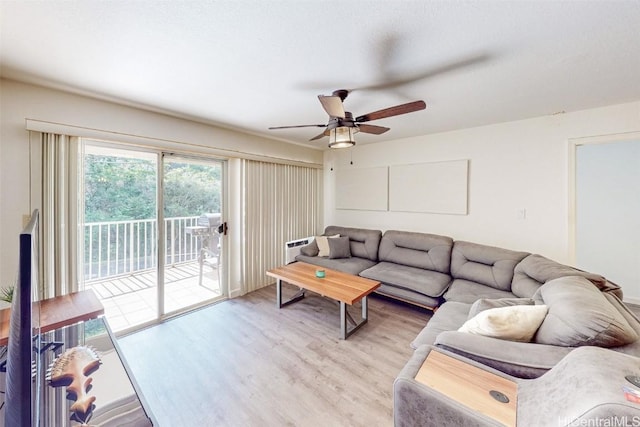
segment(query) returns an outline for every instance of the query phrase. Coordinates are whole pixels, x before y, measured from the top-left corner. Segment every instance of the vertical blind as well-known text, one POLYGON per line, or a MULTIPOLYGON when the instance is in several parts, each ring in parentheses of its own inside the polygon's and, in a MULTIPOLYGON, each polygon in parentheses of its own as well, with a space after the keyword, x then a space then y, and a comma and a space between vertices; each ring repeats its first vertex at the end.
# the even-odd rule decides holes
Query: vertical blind
POLYGON ((70 293, 79 289, 79 254, 81 242, 78 238, 78 224, 82 222, 82 209, 79 205, 83 198, 78 196, 81 187, 79 163, 81 143, 77 137, 42 132, 41 136, 42 152, 42 207, 41 211, 43 270, 41 298, 49 298, 70 293))
POLYGON ((268 285, 271 281, 265 274, 266 270, 276 267, 284 263, 285 241, 315 235, 320 227, 322 184, 321 169, 248 160, 243 160, 242 166, 243 192, 243 237, 242 266, 244 290, 248 292, 268 285))

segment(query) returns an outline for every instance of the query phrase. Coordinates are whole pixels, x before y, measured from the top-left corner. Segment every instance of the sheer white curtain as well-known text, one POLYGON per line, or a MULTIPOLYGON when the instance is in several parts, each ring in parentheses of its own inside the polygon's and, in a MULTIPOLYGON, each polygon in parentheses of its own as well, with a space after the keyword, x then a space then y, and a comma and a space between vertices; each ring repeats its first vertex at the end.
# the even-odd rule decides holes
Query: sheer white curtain
POLYGON ((80 255, 81 243, 78 239, 82 213, 81 205, 83 201, 81 191, 81 143, 78 137, 49 133, 41 133, 42 153, 42 200, 41 219, 42 237, 41 244, 43 256, 43 277, 44 299, 66 294, 80 289, 81 274, 79 274, 82 265, 80 255))
POLYGON ((320 226, 322 183, 322 169, 299 166, 242 160, 243 195, 243 236, 242 265, 244 290, 248 292, 266 286, 270 281, 265 274, 266 270, 276 267, 284 263, 284 245, 286 241, 317 234, 320 226))

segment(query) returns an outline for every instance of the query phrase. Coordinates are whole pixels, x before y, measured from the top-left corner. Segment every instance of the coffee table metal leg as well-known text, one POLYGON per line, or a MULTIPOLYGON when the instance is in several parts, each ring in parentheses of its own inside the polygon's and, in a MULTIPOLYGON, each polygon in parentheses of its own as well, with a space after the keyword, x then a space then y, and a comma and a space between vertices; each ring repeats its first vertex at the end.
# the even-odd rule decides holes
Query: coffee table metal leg
POLYGON ((276 303, 278 308, 282 308, 282 283, 281 279, 277 279, 276 284, 276 303))
POLYGON ((352 317, 351 317, 347 311, 345 303, 341 301, 340 304, 340 339, 346 339, 361 327, 368 322, 368 309, 367 296, 364 296, 361 301, 361 308, 362 318, 360 322, 356 324, 352 317), (353 323, 354 327, 350 330, 348 330, 347 325, 347 319, 353 323))
POLYGON ((346 318, 349 323, 354 326, 357 326, 357 323, 353 318, 348 311, 349 310, 345 310, 346 318))
POLYGON ((303 298, 304 298, 305 294, 305 290, 301 288, 295 295, 288 300, 282 303, 282 283, 281 279, 277 279, 276 284, 276 298, 277 308, 281 308, 285 306, 298 301, 303 298))
POLYGON ((346 308, 346 304, 341 301, 339 302, 340 306, 340 338, 344 340, 348 337, 347 331, 347 320, 346 315, 347 313, 346 308))

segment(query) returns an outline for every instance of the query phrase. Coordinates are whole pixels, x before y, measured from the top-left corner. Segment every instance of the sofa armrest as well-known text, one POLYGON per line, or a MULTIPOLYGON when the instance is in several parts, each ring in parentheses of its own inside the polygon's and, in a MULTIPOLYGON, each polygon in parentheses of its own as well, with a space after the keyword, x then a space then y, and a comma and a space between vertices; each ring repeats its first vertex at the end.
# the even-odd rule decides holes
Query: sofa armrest
POLYGON ((439 334, 436 339, 435 345, 461 355, 519 378, 536 378, 548 371, 570 352, 576 348, 572 347, 563 347, 543 344, 518 342, 454 331, 446 331, 439 334))
POLYGON ((555 367, 538 379, 519 382, 518 395, 518 420, 520 425, 560 426, 564 427, 577 426, 625 426, 638 425, 640 420, 640 405, 632 400, 625 399, 624 386, 635 389, 624 377, 630 375, 636 375, 640 370, 640 359, 608 349, 592 346, 582 346, 574 350, 555 367))
POLYGON ((299 255, 302 247, 312 242, 315 238, 315 236, 311 236, 304 238, 298 239, 286 242, 285 245, 285 264, 289 264, 295 261, 297 255, 299 255))
POLYGON ((414 379, 417 373, 433 347, 425 345, 418 348, 395 380, 393 388, 394 400, 394 427, 463 426, 475 427, 486 426, 497 426, 502 425, 494 420, 463 405, 414 379))

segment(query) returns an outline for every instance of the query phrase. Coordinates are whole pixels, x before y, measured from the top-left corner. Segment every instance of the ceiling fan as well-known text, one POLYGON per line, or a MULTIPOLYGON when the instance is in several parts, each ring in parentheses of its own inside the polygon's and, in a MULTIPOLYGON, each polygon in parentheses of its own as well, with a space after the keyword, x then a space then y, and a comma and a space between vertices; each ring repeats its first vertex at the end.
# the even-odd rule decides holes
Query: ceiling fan
POLYGON ((323 132, 310 139, 310 141, 317 140, 325 136, 329 136, 329 148, 341 148, 353 146, 355 143, 353 136, 356 132, 361 132, 378 135, 387 131, 391 128, 376 125, 366 124, 367 122, 409 113, 425 109, 426 105, 424 101, 420 100, 390 107, 359 116, 354 118, 351 112, 345 111, 343 102, 351 91, 344 89, 335 90, 331 96, 319 95, 318 98, 322 106, 329 116, 329 122, 326 124, 317 124, 271 127, 269 127, 270 130, 281 129, 309 127, 313 127, 326 128, 323 132))

